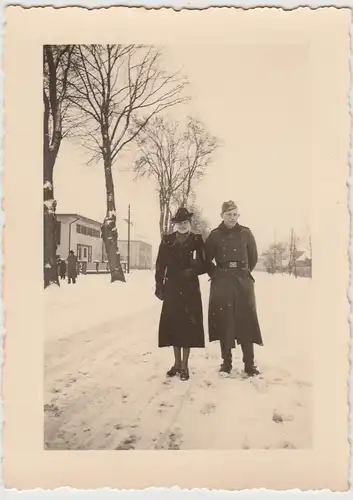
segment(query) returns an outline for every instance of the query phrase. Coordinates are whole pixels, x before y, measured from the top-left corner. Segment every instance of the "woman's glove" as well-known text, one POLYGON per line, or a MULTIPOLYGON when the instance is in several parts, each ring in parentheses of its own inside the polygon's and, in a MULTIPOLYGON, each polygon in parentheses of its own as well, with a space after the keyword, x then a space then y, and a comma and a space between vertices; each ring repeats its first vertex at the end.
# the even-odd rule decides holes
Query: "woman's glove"
POLYGON ((155 295, 159 300, 163 301, 164 299, 164 284, 162 283, 156 283, 155 294, 155 295))

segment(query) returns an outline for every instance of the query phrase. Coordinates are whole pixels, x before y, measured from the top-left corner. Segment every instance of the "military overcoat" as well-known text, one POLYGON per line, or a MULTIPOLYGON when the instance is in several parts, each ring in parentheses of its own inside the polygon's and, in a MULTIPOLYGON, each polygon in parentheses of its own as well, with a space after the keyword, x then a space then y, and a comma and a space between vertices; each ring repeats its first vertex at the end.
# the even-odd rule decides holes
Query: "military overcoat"
POLYGON ((229 230, 223 222, 211 232, 205 243, 206 257, 206 263, 211 280, 208 317, 209 341, 222 340, 227 343, 229 347, 235 347, 235 340, 239 343, 250 342, 263 345, 262 337, 257 314, 254 286, 254 279, 251 273, 256 265, 258 257, 256 242, 250 229, 239 224, 229 230), (229 267, 231 261, 234 267, 229 267))

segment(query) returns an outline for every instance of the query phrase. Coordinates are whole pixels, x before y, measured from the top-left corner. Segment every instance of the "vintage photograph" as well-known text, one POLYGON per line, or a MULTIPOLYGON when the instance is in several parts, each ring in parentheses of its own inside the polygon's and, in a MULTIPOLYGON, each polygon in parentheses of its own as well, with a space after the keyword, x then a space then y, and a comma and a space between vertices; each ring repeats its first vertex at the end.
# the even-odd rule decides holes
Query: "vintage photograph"
POLYGON ((3 475, 7 489, 57 488, 139 490, 158 488, 229 490, 347 490, 349 473, 349 419, 350 267, 349 158, 351 119, 349 107, 351 10, 347 9, 213 8, 203 9, 119 7, 93 9, 9 6, 6 10, 5 57, 4 211, 5 215, 3 283, 5 327, 3 381, 3 475))
POLYGON ((300 44, 254 45, 229 44, 131 45, 117 43, 89 45, 43 45, 43 62, 44 296, 44 446, 46 450, 303 450, 312 448, 312 304, 312 229, 310 223, 312 203, 311 96, 308 47, 300 44))

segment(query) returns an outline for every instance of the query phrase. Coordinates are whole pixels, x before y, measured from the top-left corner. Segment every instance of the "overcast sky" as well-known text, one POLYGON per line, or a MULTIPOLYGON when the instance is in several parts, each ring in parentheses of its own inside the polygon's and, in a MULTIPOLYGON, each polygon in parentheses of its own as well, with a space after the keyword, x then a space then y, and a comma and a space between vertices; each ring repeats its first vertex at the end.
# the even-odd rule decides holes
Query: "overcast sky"
MULTIPOLYGON (((232 199, 238 203, 241 215, 240 223, 250 227, 255 235, 260 250, 276 238, 289 239, 291 227, 302 233, 306 231, 310 215, 311 197, 311 138, 310 79, 308 55, 304 46, 298 45, 265 46, 180 45, 164 48, 166 65, 173 71, 182 67, 190 82, 189 92, 193 101, 172 113, 181 120, 190 114, 201 120, 209 132, 220 139, 222 146, 214 156, 214 161, 203 180, 196 186, 197 202, 213 228, 220 222, 220 208, 223 201, 232 199)), ((105 214, 105 184, 102 164, 86 166, 87 154, 78 143, 64 141, 55 169, 55 195, 58 201, 58 212, 74 212, 102 221, 105 214)), ((158 201, 156 187, 152 181, 141 180, 135 181, 131 169, 133 154, 127 150, 117 161, 114 173, 118 218, 127 217, 127 205, 131 203, 131 214, 134 225, 132 236, 152 243, 155 251, 159 241, 158 214, 158 201)), ((122 239, 126 238, 126 223, 119 223, 118 231, 122 239)))

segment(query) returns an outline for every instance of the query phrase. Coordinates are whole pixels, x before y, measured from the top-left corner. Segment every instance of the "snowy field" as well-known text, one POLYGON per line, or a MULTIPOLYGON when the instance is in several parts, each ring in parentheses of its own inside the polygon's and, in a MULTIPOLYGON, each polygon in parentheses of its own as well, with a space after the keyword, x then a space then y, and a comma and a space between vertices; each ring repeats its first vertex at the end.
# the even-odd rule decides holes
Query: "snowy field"
MULTIPOLYGON (((302 449, 311 447, 311 319, 310 312, 312 300, 310 279, 255 273, 258 312, 265 346, 256 348, 256 361, 262 372, 261 378, 243 379, 240 347, 233 351, 234 367, 232 375, 226 379, 219 376, 220 352, 218 343, 206 344, 206 349, 192 350, 190 358, 191 380, 166 379, 165 373, 173 363, 172 349, 157 349, 157 331, 161 304, 154 296, 154 276, 152 271, 135 271, 126 277, 129 282, 111 284, 109 275, 79 276, 76 286, 67 284, 45 291, 45 377, 44 381, 45 445, 47 449, 92 450, 137 449, 302 449)), ((200 281, 203 295, 206 336, 207 341, 207 311, 209 284, 207 277, 201 276, 200 281)))

